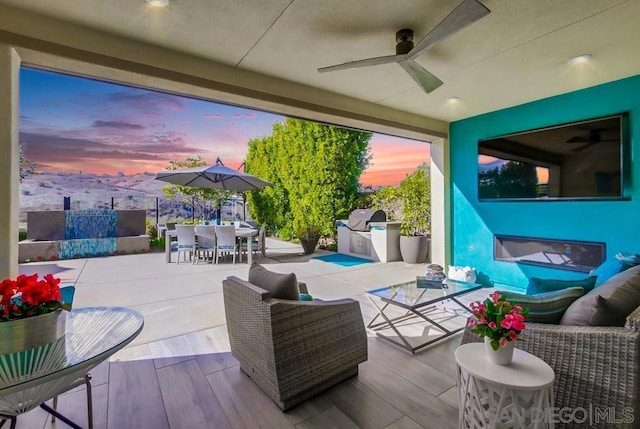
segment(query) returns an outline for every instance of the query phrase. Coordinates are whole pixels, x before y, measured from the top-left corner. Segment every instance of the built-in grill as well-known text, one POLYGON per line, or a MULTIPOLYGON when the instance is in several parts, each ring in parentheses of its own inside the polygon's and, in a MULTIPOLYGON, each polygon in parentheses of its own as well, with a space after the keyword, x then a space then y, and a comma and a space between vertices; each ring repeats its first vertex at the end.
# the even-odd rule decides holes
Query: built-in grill
POLYGON ((386 214, 383 210, 355 209, 349 216, 347 225, 349 229, 353 231, 366 232, 370 231, 370 222, 387 222, 386 214))

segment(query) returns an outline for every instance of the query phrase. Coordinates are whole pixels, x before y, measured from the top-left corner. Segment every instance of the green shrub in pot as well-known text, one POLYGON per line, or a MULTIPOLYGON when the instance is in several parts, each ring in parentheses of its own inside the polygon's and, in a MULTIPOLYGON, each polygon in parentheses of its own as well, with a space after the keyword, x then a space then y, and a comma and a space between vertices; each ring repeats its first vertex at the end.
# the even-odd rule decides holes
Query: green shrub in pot
POLYGON ((403 217, 400 229, 401 234, 400 241, 400 249, 404 262, 415 263, 424 262, 427 258, 429 243, 429 235, 431 223, 431 200, 429 167, 424 163, 400 183, 399 192, 402 203, 402 209, 403 217))

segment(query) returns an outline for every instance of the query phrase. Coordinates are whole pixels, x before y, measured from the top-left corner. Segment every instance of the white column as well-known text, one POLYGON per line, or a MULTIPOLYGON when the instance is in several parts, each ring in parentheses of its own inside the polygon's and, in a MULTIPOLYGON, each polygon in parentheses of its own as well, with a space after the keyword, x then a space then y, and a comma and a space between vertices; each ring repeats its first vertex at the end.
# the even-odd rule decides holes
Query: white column
POLYGON ((14 49, 5 45, 0 45, 0 154, 0 216, 0 281, 6 278, 12 278, 18 276, 18 241, 19 219, 19 73, 21 60, 14 49))
POLYGON ((431 188, 431 227, 430 262, 443 266, 446 270, 448 265, 451 261, 451 203, 450 192, 451 188, 450 179, 450 150, 449 139, 433 139, 430 152, 431 159, 430 166, 431 188))

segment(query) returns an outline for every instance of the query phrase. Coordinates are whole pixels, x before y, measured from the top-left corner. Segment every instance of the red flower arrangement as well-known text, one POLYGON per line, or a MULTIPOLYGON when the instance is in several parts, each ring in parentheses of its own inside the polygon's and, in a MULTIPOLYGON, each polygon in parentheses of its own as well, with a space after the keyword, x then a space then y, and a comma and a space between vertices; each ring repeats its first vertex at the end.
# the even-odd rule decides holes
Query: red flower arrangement
POLYGON ((56 278, 51 274, 45 275, 43 279, 38 280, 38 273, 30 276, 24 275, 19 275, 16 280, 6 279, 0 283, 0 322, 26 318, 51 312, 62 308, 61 296, 59 284, 61 279, 56 278))
POLYGON ((524 319, 529 310, 518 305, 514 305, 507 301, 503 296, 498 293, 493 293, 483 302, 477 301, 470 303, 470 308, 475 318, 469 319, 468 325, 472 327, 471 332, 483 337, 488 337, 491 341, 491 346, 495 351, 500 347, 505 347, 509 341, 514 341, 519 340, 519 335, 521 331, 525 329, 524 319))

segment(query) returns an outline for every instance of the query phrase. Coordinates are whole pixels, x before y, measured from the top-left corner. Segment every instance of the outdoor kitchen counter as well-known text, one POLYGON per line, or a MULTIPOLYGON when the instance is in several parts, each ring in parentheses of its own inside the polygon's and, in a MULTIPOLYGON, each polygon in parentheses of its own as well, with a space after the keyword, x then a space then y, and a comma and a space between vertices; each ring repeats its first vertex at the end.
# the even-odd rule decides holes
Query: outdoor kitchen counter
POLYGON ((338 234, 338 252, 344 254, 382 262, 388 262, 401 260, 399 246, 400 226, 401 222, 396 221, 380 222, 370 222, 370 231, 353 231, 348 228, 348 221, 339 219, 336 223, 338 234))

